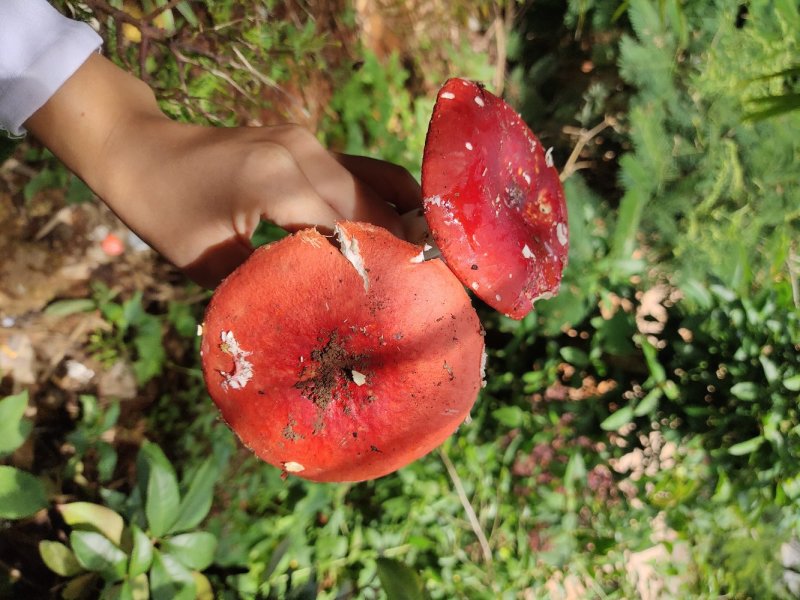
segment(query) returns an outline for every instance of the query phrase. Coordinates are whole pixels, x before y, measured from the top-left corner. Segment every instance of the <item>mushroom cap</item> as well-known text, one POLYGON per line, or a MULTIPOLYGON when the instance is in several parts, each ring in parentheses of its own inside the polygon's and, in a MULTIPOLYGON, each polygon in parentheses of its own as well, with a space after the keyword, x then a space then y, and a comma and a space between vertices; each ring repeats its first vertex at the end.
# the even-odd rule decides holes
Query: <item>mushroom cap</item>
POLYGON ((445 261, 459 279, 489 305, 515 319, 520 319, 530 312, 535 300, 554 295, 558 291, 568 252, 567 212, 564 194, 558 173, 536 137, 513 109, 475 82, 450 78, 439 92, 426 139, 422 169, 422 185, 425 213, 433 236, 445 261))
POLYGON ((382 228, 362 223, 344 222, 337 224, 341 250, 314 229, 307 229, 258 250, 218 287, 206 311, 201 349, 204 377, 212 397, 225 420, 245 444, 262 459, 296 476, 317 481, 357 481, 383 476, 428 453, 446 439, 468 416, 482 383, 483 335, 479 320, 463 287, 441 261, 418 261, 420 248, 398 239, 382 228))

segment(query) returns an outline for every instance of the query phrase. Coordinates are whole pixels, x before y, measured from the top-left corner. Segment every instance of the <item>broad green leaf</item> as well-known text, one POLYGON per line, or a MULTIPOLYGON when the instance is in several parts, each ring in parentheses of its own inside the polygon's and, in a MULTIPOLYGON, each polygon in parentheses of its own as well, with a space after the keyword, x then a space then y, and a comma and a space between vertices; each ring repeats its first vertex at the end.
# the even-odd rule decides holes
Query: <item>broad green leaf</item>
POLYGON ((377 559, 377 570, 382 589, 386 593, 388 600, 423 600, 426 596, 422 582, 419 576, 415 571, 405 564, 396 560, 382 557, 377 559))
POLYGON ((748 401, 756 400, 758 396, 758 386, 752 382, 739 382, 731 387, 730 392, 736 397, 741 400, 748 401))
POLYGON ((78 562, 87 570, 97 572, 106 580, 111 582, 118 581, 124 577, 128 558, 125 553, 102 534, 92 531, 73 531, 70 535, 70 542, 78 562))
POLYGON ((195 581, 196 591, 195 600, 214 600, 214 594, 213 589, 207 577, 201 573, 196 571, 192 573, 195 581))
POLYGON ((26 472, 10 466, 0 466, 0 518, 11 519, 19 519, 31 516, 48 505, 45 487, 41 480, 26 472))
POLYGON ((202 571, 212 564, 217 546, 217 539, 213 534, 206 532, 194 532, 177 535, 163 541, 162 549, 190 569, 202 571))
POLYGON ((157 538, 168 532, 177 519, 180 502, 180 498, 177 479, 173 467, 163 452, 157 445, 147 442, 142 446, 141 452, 147 465, 147 476, 145 510, 150 533, 157 538))
POLYGON ((170 555, 155 550, 150 574, 150 591, 152 600, 194 600, 196 589, 195 580, 191 571, 170 555))
POLYGON ((42 540, 39 544, 39 553, 43 561, 48 568, 55 573, 64 577, 70 577, 75 575, 84 571, 84 569, 77 560, 73 552, 64 544, 56 541, 46 540, 42 540))
POLYGON ((131 527, 132 545, 128 574, 132 577, 136 577, 148 571, 152 563, 153 549, 152 543, 149 537, 136 525, 132 523, 131 527))
POLYGON ((131 596, 132 600, 149 600, 150 596, 148 575, 144 573, 130 579, 131 596))
POLYGON ((87 590, 92 589, 97 578, 97 573, 85 573, 87 574, 80 575, 70 580, 64 587, 61 593, 61 597, 65 600, 81 600, 85 598, 87 590))
POLYGON ((58 509, 67 524, 75 528, 83 530, 91 530, 101 533, 116 545, 120 545, 124 523, 123 519, 119 514, 107 507, 89 502, 75 502, 73 503, 58 505, 58 509))
POLYGON ((600 425, 601 428, 606 431, 613 431, 617 430, 624 425, 632 421, 634 415, 633 406, 626 406, 613 413, 603 421, 600 425))
POLYGON ((780 374, 778 369, 774 362, 765 356, 761 355, 759 358, 767 380, 769 383, 773 383, 778 380, 780 374))
POLYGON ((783 380, 783 385, 791 391, 800 391, 800 374, 798 374, 787 378, 783 380))
POLYGON ((9 454, 21 446, 29 434, 32 426, 31 422, 23 418, 28 402, 28 392, 26 390, 17 394, 9 396, 0 401, 0 456, 9 454))
POLYGON ((147 574, 141 574, 135 577, 125 579, 119 588, 118 600, 149 600, 150 596, 149 591, 149 584, 147 574))
POLYGON ((492 411, 492 416, 499 422, 506 427, 515 428, 522 425, 524 418, 524 412, 520 407, 514 406, 505 406, 492 411))
POLYGON ((54 301, 46 307, 43 311, 45 315, 60 317, 82 312, 87 312, 95 309, 96 305, 95 301, 87 298, 80 298, 78 299, 67 299, 54 301))
POLYGON ((219 475, 212 459, 207 459, 193 475, 187 491, 181 501, 179 508, 179 514, 177 519, 170 529, 170 533, 175 533, 190 530, 200 524, 207 515, 212 505, 214 486, 219 475))
POLYGON ((743 456, 751 453, 758 449, 765 440, 763 436, 757 436, 751 439, 735 444, 728 449, 729 454, 736 456, 743 456))

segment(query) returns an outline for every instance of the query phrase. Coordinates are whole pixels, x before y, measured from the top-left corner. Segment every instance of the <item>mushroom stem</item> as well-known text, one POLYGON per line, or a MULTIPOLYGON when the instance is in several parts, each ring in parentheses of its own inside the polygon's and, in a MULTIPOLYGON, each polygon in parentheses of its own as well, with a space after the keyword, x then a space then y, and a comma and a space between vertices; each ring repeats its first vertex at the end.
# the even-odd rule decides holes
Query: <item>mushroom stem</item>
POLYGON ((422 262, 436 258, 441 258, 441 253, 434 240, 431 233, 422 209, 415 209, 401 215, 401 219, 406 240, 416 245, 423 246, 422 257, 418 262, 422 262))

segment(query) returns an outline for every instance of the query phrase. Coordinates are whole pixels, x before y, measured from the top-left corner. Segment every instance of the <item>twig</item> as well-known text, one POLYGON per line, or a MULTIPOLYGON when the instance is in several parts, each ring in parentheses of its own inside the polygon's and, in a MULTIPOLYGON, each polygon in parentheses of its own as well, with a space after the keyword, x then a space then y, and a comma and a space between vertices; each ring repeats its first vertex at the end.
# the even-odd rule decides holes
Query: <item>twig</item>
POLYGON ((452 462, 444 449, 440 447, 439 454, 452 481, 457 494, 480 545, 485 562, 491 564, 493 559, 490 546, 477 516, 467 496, 460 478, 452 462))
MULTIPOLYGON (((573 173, 582 168, 586 168, 592 164, 588 162, 578 162, 578 158, 585 147, 590 141, 605 129, 616 124, 616 120, 610 116, 606 116, 602 122, 589 130, 581 129, 576 131, 578 139, 560 175, 560 179, 562 182, 569 178, 573 173)), ((565 127, 564 131, 568 133, 573 131, 565 127)))

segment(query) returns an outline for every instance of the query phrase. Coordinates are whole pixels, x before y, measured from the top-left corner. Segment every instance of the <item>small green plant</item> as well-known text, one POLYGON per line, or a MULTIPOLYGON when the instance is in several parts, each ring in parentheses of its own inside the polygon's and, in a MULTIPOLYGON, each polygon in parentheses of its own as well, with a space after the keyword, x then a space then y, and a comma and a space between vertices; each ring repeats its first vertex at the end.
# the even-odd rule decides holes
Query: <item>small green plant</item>
POLYGON ((117 452, 112 444, 103 439, 103 434, 112 429, 116 424, 120 414, 120 407, 119 402, 112 402, 106 410, 101 410, 96 397, 92 395, 80 395, 79 400, 81 407, 81 417, 74 430, 67 435, 67 441, 72 444, 75 449, 75 453, 68 461, 66 467, 67 476, 85 482, 84 472, 87 455, 91 455, 96 464, 98 482, 106 482, 112 478, 117 461, 117 452))
POLYGON ((47 566, 58 575, 70 579, 62 588, 62 598, 79 598, 89 590, 100 590, 100 597, 139 600, 213 598, 212 586, 202 572, 214 562, 218 539, 213 533, 196 530, 210 510, 217 471, 211 458, 205 462, 180 487, 174 468, 157 444, 146 442, 142 445, 137 462, 137 485, 128 497, 107 493, 109 500, 118 504, 118 511, 103 505, 86 502, 76 502, 58 505, 57 509, 70 529, 68 545, 56 540, 43 540, 39 546, 40 555, 47 566))
POLYGON ((162 341, 162 324, 158 317, 145 311, 142 301, 144 295, 139 289, 127 300, 120 302, 115 301, 117 293, 101 284, 94 284, 94 303, 110 326, 108 330, 98 330, 90 336, 89 351, 104 365, 109 366, 121 358, 129 360, 139 384, 143 385, 161 373, 166 359, 166 354, 162 341))
MULTIPOLYGON (((42 480, 24 470, 8 465, 0 465, 0 518, 13 520, 26 518, 48 506, 47 490, 42 480)), ((32 429, 32 422, 24 417, 28 402, 28 392, 24 391, 0 400, 0 458, 11 454, 24 443, 32 429)))

